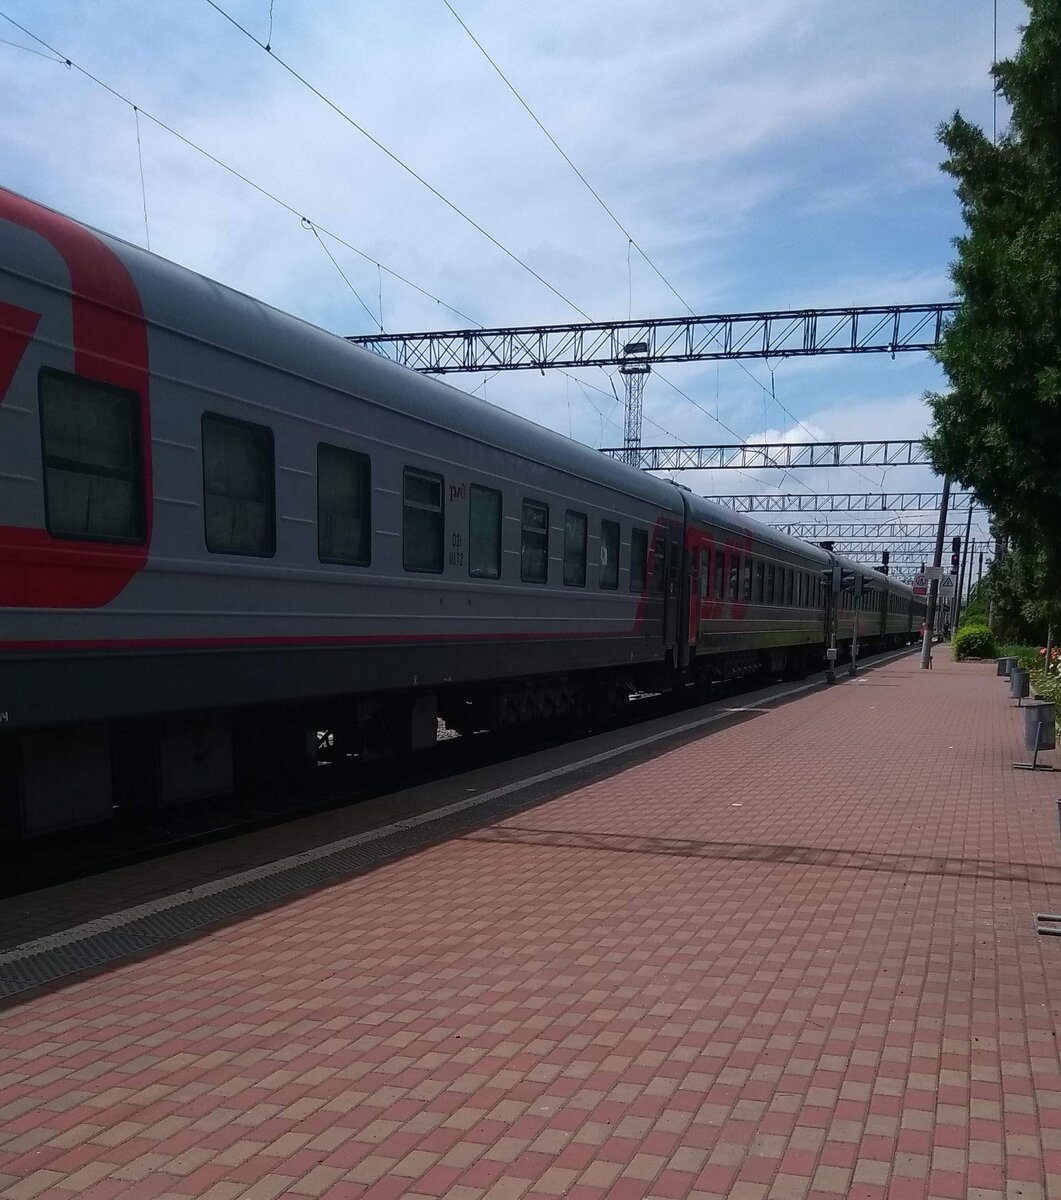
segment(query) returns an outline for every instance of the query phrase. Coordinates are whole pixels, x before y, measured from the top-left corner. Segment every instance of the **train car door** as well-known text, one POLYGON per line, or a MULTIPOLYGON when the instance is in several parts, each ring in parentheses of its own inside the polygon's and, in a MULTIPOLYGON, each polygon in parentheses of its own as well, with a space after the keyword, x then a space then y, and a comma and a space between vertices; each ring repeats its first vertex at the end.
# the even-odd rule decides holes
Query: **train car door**
POLYGON ((670 649, 676 648, 678 640, 678 623, 680 607, 679 592, 681 553, 682 548, 678 540, 672 534, 667 540, 664 597, 664 616, 663 625, 664 647, 670 649))

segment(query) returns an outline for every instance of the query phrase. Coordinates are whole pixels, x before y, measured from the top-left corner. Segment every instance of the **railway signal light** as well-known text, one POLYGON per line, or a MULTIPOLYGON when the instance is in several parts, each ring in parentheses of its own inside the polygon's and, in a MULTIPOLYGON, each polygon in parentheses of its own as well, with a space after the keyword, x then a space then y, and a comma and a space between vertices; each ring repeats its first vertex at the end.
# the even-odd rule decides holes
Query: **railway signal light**
POLYGON ((883 550, 881 556, 881 566, 880 568, 881 574, 889 575, 890 552, 887 550, 883 550))
POLYGON ((955 536, 952 540, 950 567, 950 575, 956 575, 959 573, 959 567, 961 544, 961 536, 955 536))

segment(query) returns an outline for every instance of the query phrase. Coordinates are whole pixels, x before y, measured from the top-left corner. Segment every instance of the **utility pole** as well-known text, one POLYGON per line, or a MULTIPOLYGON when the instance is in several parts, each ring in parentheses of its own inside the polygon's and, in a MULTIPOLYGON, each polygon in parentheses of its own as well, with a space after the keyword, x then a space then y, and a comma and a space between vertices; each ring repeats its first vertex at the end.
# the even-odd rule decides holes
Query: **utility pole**
POLYGON ((955 598, 955 608, 952 629, 956 634, 959 623, 960 615, 963 605, 963 589, 966 579, 966 571, 968 563, 971 576, 971 565, 969 559, 972 510, 970 506, 967 518, 965 538, 955 598))
MULTIPOLYGON (((939 579, 935 578, 930 581, 929 597, 921 654, 920 667, 928 670, 931 666, 931 651, 934 631, 939 583, 939 579)), ((941 567, 951 480, 947 476, 943 483, 940 512, 935 545, 933 564, 937 569, 941 567)))

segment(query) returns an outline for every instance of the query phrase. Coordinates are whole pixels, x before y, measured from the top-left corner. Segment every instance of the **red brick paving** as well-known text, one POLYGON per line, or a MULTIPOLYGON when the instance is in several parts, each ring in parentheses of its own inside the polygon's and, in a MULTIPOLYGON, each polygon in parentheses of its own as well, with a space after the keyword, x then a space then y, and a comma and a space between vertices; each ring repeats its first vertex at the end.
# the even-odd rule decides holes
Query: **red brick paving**
POLYGON ((0 1196, 258 1199, 282 1197, 544 1200, 931 1198, 1061 1197, 1061 1084, 1055 1031, 1061 940, 1034 934, 1034 912, 1061 907, 1056 776, 1014 772, 1020 726, 993 666, 949 664, 941 653, 931 674, 908 659, 718 733, 544 806, 145 959, 28 1001, 0 1016, 0 1196))

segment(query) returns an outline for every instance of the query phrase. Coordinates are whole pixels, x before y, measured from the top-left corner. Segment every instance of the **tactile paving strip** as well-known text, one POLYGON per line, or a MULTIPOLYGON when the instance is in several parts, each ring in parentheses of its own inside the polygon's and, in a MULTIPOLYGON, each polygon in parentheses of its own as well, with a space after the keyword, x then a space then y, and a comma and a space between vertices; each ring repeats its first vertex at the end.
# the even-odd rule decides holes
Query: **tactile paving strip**
POLYGON ((141 952, 255 908, 269 905, 299 892, 360 873, 386 860, 532 803, 521 787, 520 792, 415 826, 395 829, 388 834, 264 876, 227 887, 211 895, 199 895, 127 921, 116 927, 77 936, 77 929, 42 941, 54 942, 67 935, 70 940, 40 948, 36 942, 13 950, 0 965, 0 998, 8 997, 79 971, 108 964, 119 958, 141 952))

